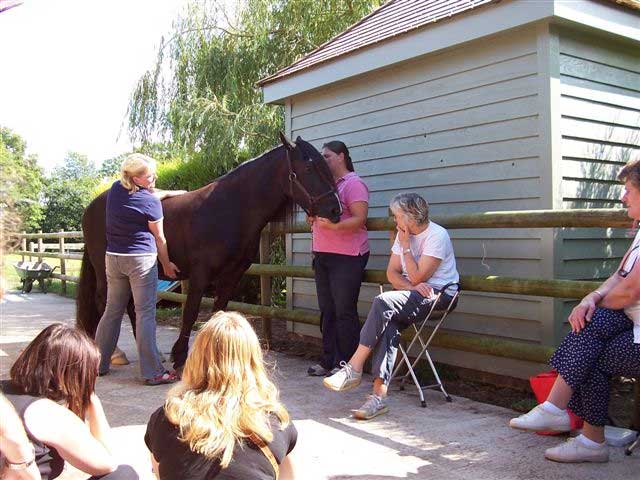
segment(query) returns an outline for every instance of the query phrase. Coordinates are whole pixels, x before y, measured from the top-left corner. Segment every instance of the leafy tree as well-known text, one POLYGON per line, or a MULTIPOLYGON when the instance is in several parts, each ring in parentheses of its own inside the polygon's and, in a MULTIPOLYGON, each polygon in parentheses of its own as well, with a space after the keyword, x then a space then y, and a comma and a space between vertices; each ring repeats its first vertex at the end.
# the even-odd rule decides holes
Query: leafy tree
POLYGON ((26 155, 26 142, 17 134, 5 127, 0 127, 0 207, 2 211, 3 231, 15 231, 19 229, 30 231, 37 231, 42 217, 42 209, 40 203, 40 198, 45 180, 42 170, 37 164, 37 157, 33 155, 26 155))
POLYGON ((56 167, 52 173, 52 178, 56 178, 62 180, 68 180, 88 178, 95 178, 97 174, 97 170, 94 163, 90 161, 86 155, 75 152, 68 152, 63 165, 59 167, 56 167))
POLYGON ((42 230, 48 232, 55 232, 63 229, 67 231, 81 230, 81 220, 83 212, 86 207, 94 197, 94 193, 97 183, 94 178, 81 178, 79 179, 55 179, 50 181, 46 188, 44 195, 44 217, 42 221, 42 230))
POLYGON ((124 153, 119 155, 103 161, 97 173, 102 178, 107 178, 117 176, 120 170, 121 165, 124 160, 128 154, 124 153))
POLYGON ((94 197, 96 189, 99 183, 98 171, 93 163, 88 160, 87 156, 76 152, 68 152, 63 165, 54 169, 44 192, 43 199, 43 210, 44 216, 41 227, 43 231, 54 232, 63 229, 67 231, 80 230, 82 213, 86 207, 94 197))
POLYGON ((278 130, 283 128, 283 112, 281 107, 263 104, 260 90, 254 85, 258 80, 284 67, 360 19, 380 4, 379 0, 245 0, 238 4, 234 12, 230 12, 218 1, 192 1, 184 16, 175 22, 172 36, 161 44, 155 66, 143 75, 132 95, 129 108, 129 128, 132 139, 145 145, 159 138, 175 153, 188 161, 196 161, 205 171, 219 175, 246 159, 258 155, 275 144, 278 130))

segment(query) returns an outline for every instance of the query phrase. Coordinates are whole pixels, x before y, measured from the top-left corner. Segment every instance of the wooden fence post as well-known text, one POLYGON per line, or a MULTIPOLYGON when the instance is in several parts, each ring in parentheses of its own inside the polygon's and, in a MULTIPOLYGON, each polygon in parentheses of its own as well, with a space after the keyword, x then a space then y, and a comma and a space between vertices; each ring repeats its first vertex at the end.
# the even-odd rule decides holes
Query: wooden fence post
MULTIPOLYGON (((24 237, 22 237, 21 244, 21 249, 23 252, 27 251, 27 239, 24 237)), ((21 258, 24 263, 25 260, 25 254, 23 253, 21 258)), ((26 233, 26 231, 22 231, 23 235, 27 234, 26 233)))
MULTIPOLYGON (((37 239, 38 252, 40 253, 44 253, 44 250, 43 237, 41 236, 40 235, 37 239)), ((38 234, 41 235, 43 234, 42 230, 40 230, 39 229, 38 234)), ((42 261, 43 259, 43 257, 38 257, 38 261, 42 261)))
MULTIPOLYGON (((271 242, 270 227, 268 224, 261 233, 259 252, 259 260, 261 264, 271 264, 271 259, 270 252, 271 242)), ((271 306, 272 288, 272 277, 267 275, 260 275, 261 306, 271 306)), ((264 339, 269 343, 272 341, 272 323, 271 318, 262 317, 262 330, 264 339)))
MULTIPOLYGON (((61 235, 59 239, 59 251, 60 255, 65 255, 65 238, 61 235)), ((64 258, 60 258, 60 274, 64 276, 66 273, 66 262, 64 258)), ((61 290, 62 294, 66 296, 67 290, 66 280, 61 279, 61 290)), ((64 233, 64 229, 61 229, 60 232, 62 234, 64 233)))
POLYGON ((36 251, 36 242, 29 242, 29 251, 31 252, 29 256, 29 262, 31 262, 33 257, 32 257, 31 253, 35 253, 36 251))

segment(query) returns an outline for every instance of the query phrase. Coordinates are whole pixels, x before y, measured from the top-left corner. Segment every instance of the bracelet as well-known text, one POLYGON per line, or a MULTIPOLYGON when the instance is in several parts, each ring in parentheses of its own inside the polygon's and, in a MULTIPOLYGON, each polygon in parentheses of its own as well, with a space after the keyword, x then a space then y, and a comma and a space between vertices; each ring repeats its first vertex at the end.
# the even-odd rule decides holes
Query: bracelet
POLYGON ((35 461, 35 447, 31 444, 32 455, 30 459, 20 462, 13 462, 9 461, 7 457, 4 458, 6 467, 11 470, 25 470, 29 468, 35 461))
POLYGON ((591 293, 597 293, 595 294, 599 295, 601 301, 603 299, 605 295, 601 292, 599 290, 595 290, 591 293))
POLYGON ((405 248, 407 249, 403 249, 403 253, 411 253, 411 249, 409 248, 405 248))

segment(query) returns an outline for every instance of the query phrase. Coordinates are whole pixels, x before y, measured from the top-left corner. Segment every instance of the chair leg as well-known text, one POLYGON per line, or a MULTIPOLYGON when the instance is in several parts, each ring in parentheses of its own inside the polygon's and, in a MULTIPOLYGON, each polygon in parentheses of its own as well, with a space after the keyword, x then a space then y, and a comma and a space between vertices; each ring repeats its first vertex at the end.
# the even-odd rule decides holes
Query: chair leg
POLYGON ((423 390, 415 374, 415 373, 411 367, 411 363, 407 354, 404 348, 399 344, 399 350, 401 354, 402 359, 393 371, 389 381, 389 385, 395 377, 399 370, 403 362, 407 365, 408 371, 401 379, 401 390, 405 389, 404 388, 404 380, 408 374, 410 375, 418 391, 420 399, 421 405, 424 409, 426 406, 426 402, 424 396, 423 390))
POLYGON ((442 392, 447 402, 452 402, 452 399, 446 391, 440 378, 433 362, 427 350, 423 351, 427 359, 434 376, 437 383, 436 385, 442 392))
POLYGON ((625 449, 625 455, 629 456, 630 455, 632 454, 633 450, 637 447, 640 442, 640 432, 637 436, 635 441, 629 446, 625 449))

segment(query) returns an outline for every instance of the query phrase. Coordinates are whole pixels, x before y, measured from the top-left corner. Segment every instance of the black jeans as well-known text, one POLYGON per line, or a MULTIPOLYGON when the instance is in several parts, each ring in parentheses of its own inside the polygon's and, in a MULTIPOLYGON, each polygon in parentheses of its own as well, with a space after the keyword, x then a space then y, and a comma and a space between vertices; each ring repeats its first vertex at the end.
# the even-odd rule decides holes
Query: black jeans
POLYGON ((317 296, 321 314, 321 326, 323 345, 323 353, 321 364, 326 369, 332 369, 342 361, 348 361, 355 351, 359 342, 360 325, 357 308, 358 299, 365 268, 369 257, 369 253, 357 256, 320 252, 314 252, 314 266, 317 296))

